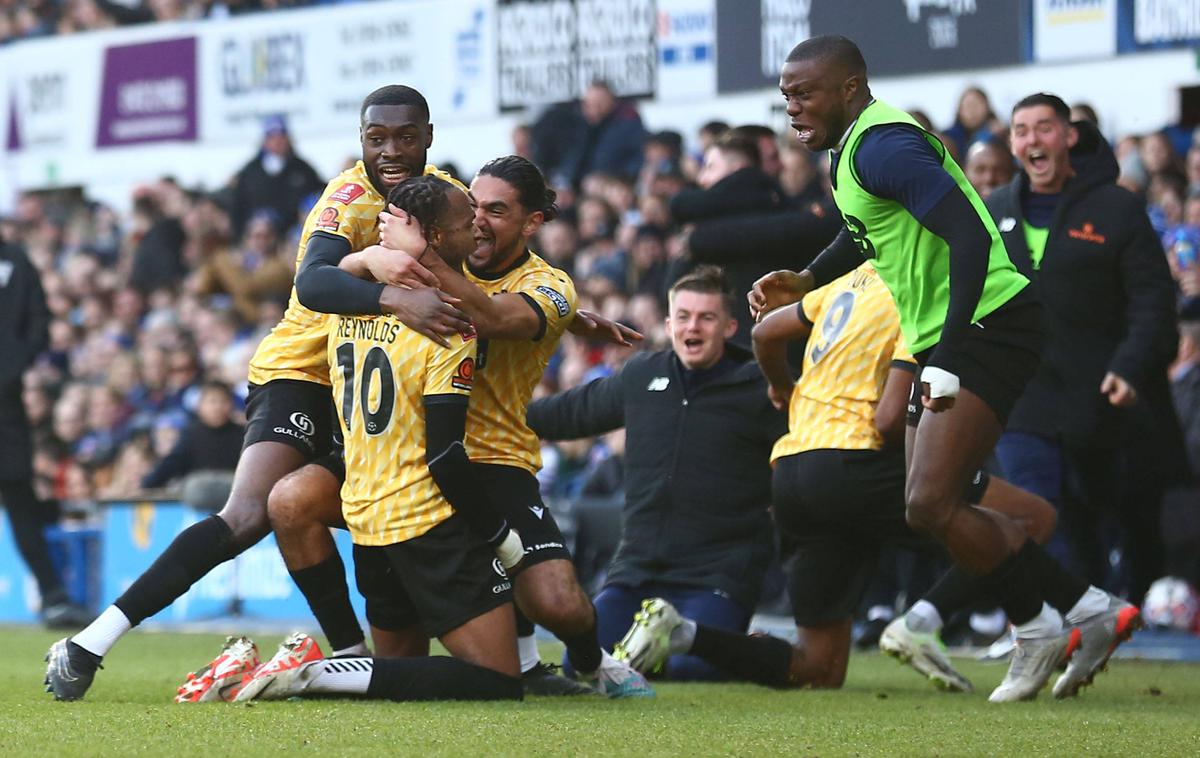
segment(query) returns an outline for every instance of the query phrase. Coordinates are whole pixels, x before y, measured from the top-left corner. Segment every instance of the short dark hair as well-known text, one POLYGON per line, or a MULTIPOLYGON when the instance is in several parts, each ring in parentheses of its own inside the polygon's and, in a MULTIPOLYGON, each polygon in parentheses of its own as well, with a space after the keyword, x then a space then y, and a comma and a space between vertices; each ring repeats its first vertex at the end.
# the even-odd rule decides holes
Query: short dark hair
POLYGON ((761 166, 761 152, 755 138, 746 135, 737 129, 733 129, 720 134, 713 143, 713 147, 724 153, 739 155, 754 166, 761 166))
POLYGON ((489 161, 477 172, 477 176, 493 176, 506 182, 517 190, 519 202, 529 212, 541 212, 546 222, 552 221, 558 214, 559 210, 556 203, 557 193, 547 185, 545 177, 539 168, 529 160, 519 156, 509 155, 489 161))
POLYGON ((729 130, 730 126, 727 122, 719 120, 711 120, 706 122, 699 128, 699 132, 717 136, 729 130))
POLYGON ((677 280, 669 289, 669 298, 673 298, 677 292, 688 291, 706 294, 718 294, 722 296, 722 301, 728 313, 732 316, 735 312, 735 297, 723 267, 709 264, 704 264, 697 267, 677 280))
POLYGON ((1043 92, 1026 96, 1016 103, 1012 110, 1012 115, 1023 109, 1039 106, 1049 106, 1057 117, 1065 123, 1070 123, 1070 107, 1058 96, 1043 92))
POLYGON ((807 39, 795 46, 789 53, 786 60, 787 63, 811 60, 836 63, 844 67, 847 71, 865 76, 867 72, 866 62, 858 46, 848 38, 838 35, 822 35, 807 39))
POLYGON ((420 223, 424 236, 428 242, 431 228, 439 225, 449 206, 449 191, 460 191, 449 182, 432 175, 423 175, 404 180, 389 192, 387 202, 406 212, 420 223))
POLYGON ((373 91, 364 99, 360 111, 360 120, 365 117, 365 112, 369 107, 377 105, 407 105, 417 107, 427 121, 431 117, 427 101, 423 95, 415 89, 404 85, 386 85, 373 91))
POLYGON ((217 379, 207 379, 202 382, 200 388, 201 392, 211 391, 220 393, 232 399, 233 394, 232 389, 229 384, 217 379))

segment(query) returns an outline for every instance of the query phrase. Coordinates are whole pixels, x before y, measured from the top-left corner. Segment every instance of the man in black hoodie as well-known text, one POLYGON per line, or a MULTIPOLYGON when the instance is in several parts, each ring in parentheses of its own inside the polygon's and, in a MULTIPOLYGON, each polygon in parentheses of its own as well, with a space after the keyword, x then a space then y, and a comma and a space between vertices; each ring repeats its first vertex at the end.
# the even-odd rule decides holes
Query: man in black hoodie
POLYGON ((1012 119, 1012 151, 1023 168, 1012 183, 995 191, 986 202, 1016 267, 1033 282, 1045 306, 1047 335, 1042 364, 1014 410, 996 452, 1007 479, 1056 503, 1061 511, 1060 526, 1085 577, 1096 584, 1105 580, 1106 562, 1099 535, 1105 511, 1117 512, 1126 530, 1125 557, 1132 565, 1131 597, 1137 599, 1156 576, 1153 562, 1162 558, 1157 529, 1162 482, 1186 470, 1178 424, 1170 402, 1166 370, 1177 348, 1173 285, 1161 247, 1152 230, 1142 201, 1116 184, 1118 165, 1111 150, 1092 123, 1070 123, 1068 106, 1056 95, 1034 94, 1016 103, 1012 119), (1135 498, 1121 499, 1130 482, 1137 482, 1135 498))
MULTIPOLYGON (((671 289, 668 325, 674 349, 636 355, 616 374, 530 404, 525 421, 542 439, 575 439, 626 427, 624 531, 605 586, 595 599, 600 646, 610 650, 628 629, 644 598, 665 597, 689 617, 714 628, 743 633, 757 603, 763 576, 773 554, 773 526, 768 512, 771 482, 770 452, 775 441, 787 431, 787 417, 768 402, 766 382, 749 352, 726 342, 737 327, 730 314, 734 299, 719 268, 704 265, 676 282, 671 289)), ((664 675, 673 679, 724 679, 716 668, 693 656, 681 655, 668 659, 664 675)))

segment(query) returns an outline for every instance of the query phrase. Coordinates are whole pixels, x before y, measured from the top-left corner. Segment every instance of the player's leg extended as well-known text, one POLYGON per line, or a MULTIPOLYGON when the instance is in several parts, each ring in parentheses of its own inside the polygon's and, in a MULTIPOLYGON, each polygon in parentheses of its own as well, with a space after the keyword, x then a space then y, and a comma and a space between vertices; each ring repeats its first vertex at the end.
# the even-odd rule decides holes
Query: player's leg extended
POLYGON ((328 529, 344 525, 341 509, 339 458, 333 453, 282 478, 271 491, 268 508, 271 525, 288 571, 308 603, 331 647, 333 656, 367 654, 365 638, 351 603, 345 577, 345 566, 328 529))

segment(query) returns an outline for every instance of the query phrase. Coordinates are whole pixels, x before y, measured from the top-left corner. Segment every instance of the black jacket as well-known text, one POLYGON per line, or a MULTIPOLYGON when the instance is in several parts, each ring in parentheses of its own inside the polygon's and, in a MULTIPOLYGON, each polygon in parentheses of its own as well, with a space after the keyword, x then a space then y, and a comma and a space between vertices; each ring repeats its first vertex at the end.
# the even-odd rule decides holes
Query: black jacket
POLYGON ((31 366, 36 358, 48 345, 50 316, 38 273, 20 248, 0 242, 0 357, 0 399, 20 403, 23 373, 31 366))
POLYGON ((146 488, 162 487, 171 481, 194 471, 211 470, 234 471, 238 462, 244 434, 244 426, 230 421, 219 427, 210 427, 195 419, 183 432, 173 448, 143 479, 142 486, 146 488))
POLYGON ((1111 149, 1092 125, 1079 123, 1079 141, 1070 156, 1076 175, 1067 184, 1051 221, 1041 269, 1034 271, 1023 230, 1022 193, 1028 192, 1028 177, 1021 171, 1008 186, 996 190, 986 203, 1017 268, 1032 281, 1046 311, 1046 337, 1041 366, 1011 414, 1008 429, 1063 437, 1067 442, 1092 446, 1114 446, 1122 439, 1129 413, 1113 407, 1099 389, 1106 372, 1112 371, 1135 386, 1145 413, 1167 414, 1178 438, 1178 427, 1170 402, 1166 370, 1177 349, 1174 287, 1160 243, 1152 231, 1143 201, 1115 184, 1119 169, 1111 149))
POLYGON ((672 350, 637 354, 615 375, 530 403, 527 424, 544 439, 568 439, 595 435, 626 426, 624 525, 622 538, 607 581, 632 586, 651 581, 720 589, 749 611, 757 604, 763 576, 773 553, 773 528, 768 511, 771 484, 770 449, 787 428, 786 416, 773 408, 766 398, 766 384, 755 362, 732 344, 726 348, 738 365, 685 394, 682 367, 672 350))
POLYGON ((234 196, 231 212, 231 218, 235 239, 241 239, 247 224, 256 211, 268 208, 278 215, 277 227, 282 232, 294 226, 298 220, 300 202, 309 195, 322 193, 325 185, 313 167, 293 152, 289 156, 282 170, 276 175, 267 174, 262 164, 262 151, 241 168, 235 177, 234 196))

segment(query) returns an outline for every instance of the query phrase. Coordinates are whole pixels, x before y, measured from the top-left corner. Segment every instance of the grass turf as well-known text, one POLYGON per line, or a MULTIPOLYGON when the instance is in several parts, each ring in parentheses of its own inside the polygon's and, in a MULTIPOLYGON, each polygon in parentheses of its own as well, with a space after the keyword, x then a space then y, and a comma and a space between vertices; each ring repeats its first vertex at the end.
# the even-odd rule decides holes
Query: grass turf
MULTIPOLYGON (((386 755, 780 755, 1068 755, 1089 754, 1200 755, 1200 664, 1118 661, 1077 699, 1056 703, 1046 690, 1036 702, 993 707, 985 695, 1003 677, 1004 667, 963 660, 961 668, 983 695, 946 695, 933 690, 912 671, 876 654, 853 655, 845 687, 839 691, 774 691, 749 684, 659 684, 656 700, 605 701, 598 698, 531 698, 522 703, 384 703, 345 701, 180 705, 170 702, 176 685, 215 654, 224 638, 212 634, 134 633, 112 650, 85 701, 57 703, 42 689, 43 656, 56 634, 27 628, 4 628, 6 663, 0 675, 0 755, 386 755)), ((263 656, 273 654, 274 635, 259 640, 263 656)))

